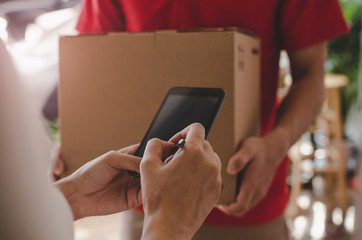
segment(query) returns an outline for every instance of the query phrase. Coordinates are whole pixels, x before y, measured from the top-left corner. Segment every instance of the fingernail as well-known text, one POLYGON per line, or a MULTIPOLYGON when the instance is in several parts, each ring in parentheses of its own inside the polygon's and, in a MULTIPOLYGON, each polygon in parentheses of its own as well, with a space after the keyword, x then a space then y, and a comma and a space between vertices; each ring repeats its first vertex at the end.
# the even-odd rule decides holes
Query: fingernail
POLYGON ((237 170, 237 168, 236 170, 234 166, 231 166, 227 168, 227 172, 230 174, 236 174, 237 170))

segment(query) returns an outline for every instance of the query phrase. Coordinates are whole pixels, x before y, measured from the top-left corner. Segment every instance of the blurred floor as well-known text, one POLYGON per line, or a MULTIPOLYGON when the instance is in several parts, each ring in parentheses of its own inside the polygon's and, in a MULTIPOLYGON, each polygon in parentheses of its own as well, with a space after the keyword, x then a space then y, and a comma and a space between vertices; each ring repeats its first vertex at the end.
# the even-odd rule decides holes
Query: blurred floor
MULTIPOLYGON (((297 200, 297 212, 292 216, 287 214, 288 218, 288 222, 293 239, 315 239, 338 240, 358 240, 362 239, 362 194, 349 188, 348 195, 348 201, 349 205, 345 213, 337 206, 335 189, 326 190, 324 179, 318 176, 313 179, 312 188, 303 190, 297 200)), ((79 220, 74 223, 75 229, 75 240, 121 240, 122 222, 124 219, 124 213, 106 216, 96 217, 92 217, 79 220)))
POLYGON ((303 190, 298 197, 296 205, 297 211, 294 211, 289 207, 286 212, 288 222, 292 236, 292 239, 324 239, 333 240, 362 239, 361 230, 360 231, 362 220, 362 207, 361 203, 362 199, 362 195, 355 190, 348 188, 348 208, 344 211, 338 207, 336 188, 332 186, 327 186, 324 178, 320 176, 317 176, 313 179, 311 187, 303 190))
POLYGON ((120 240, 120 224, 121 226, 120 218, 120 214, 114 214, 107 216, 91 217, 79 220, 74 223, 75 235, 75 240, 120 240))

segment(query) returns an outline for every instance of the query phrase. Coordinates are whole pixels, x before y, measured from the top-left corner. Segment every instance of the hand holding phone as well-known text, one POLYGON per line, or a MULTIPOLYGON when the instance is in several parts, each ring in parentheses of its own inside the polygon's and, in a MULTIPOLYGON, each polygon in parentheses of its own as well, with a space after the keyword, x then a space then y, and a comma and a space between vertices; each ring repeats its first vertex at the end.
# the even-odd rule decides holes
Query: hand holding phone
MULTIPOLYGON (((162 140, 167 141, 176 134, 184 129, 192 123, 201 123, 205 129, 205 140, 208 135, 225 98, 225 90, 218 88, 202 88, 180 87, 175 87, 170 89, 162 103, 140 145, 135 154, 136 156, 143 157, 144 152, 148 141, 153 138, 158 138, 162 140)), ((139 174, 134 172, 130 172, 131 175, 139 176, 139 174)))

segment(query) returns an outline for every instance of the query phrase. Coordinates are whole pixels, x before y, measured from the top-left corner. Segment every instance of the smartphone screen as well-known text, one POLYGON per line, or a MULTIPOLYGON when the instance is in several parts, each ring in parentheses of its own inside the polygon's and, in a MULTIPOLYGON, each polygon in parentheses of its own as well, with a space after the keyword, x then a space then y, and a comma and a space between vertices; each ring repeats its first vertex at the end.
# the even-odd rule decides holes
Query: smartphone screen
POLYGON ((205 129, 205 138, 207 137, 225 97, 225 93, 223 89, 213 88, 197 88, 175 87, 170 90, 165 98, 152 123, 141 143, 135 155, 141 157, 143 156, 147 142, 153 138, 158 138, 167 141, 177 133, 189 125, 196 122, 201 123, 205 129))

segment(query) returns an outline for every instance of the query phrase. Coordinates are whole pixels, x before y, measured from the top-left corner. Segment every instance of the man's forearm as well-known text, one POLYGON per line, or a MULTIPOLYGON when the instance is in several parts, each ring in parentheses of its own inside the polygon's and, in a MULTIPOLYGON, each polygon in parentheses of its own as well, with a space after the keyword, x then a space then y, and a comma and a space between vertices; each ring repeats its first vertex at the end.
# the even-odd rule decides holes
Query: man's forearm
POLYGON ((308 128, 315 119, 323 103, 325 90, 324 89, 323 80, 317 78, 323 78, 319 76, 308 75, 304 77, 304 79, 300 80, 296 83, 292 87, 289 93, 281 104, 279 108, 275 125, 273 131, 280 132, 280 134, 284 136, 285 142, 284 140, 285 147, 282 149, 288 150, 291 145, 293 145, 308 128))
POLYGON ((324 65, 327 53, 326 48, 326 43, 323 42, 298 51, 288 53, 290 58, 293 83, 288 95, 285 97, 278 110, 275 124, 273 129, 266 137, 272 136, 271 139, 275 137, 275 141, 271 144, 275 144, 275 148, 282 152, 283 155, 287 153, 288 149, 295 143, 308 128, 315 119, 323 103, 325 90, 324 85, 324 65))

